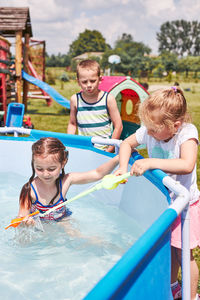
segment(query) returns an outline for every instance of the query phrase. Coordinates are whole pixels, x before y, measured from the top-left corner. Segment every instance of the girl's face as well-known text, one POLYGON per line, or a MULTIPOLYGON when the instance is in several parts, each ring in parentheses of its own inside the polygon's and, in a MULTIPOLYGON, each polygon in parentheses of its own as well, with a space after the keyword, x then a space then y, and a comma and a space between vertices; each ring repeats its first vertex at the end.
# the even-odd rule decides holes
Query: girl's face
POLYGON ((78 82, 80 86, 82 89, 83 93, 89 96, 94 94, 98 91, 99 81, 100 83, 100 78, 95 70, 84 69, 80 69, 79 71, 79 75, 78 82))
POLYGON ((55 182, 58 177, 59 177, 61 169, 64 167, 64 163, 63 166, 58 160, 55 154, 51 154, 47 156, 34 156, 34 168, 37 175, 43 183, 48 184, 56 183, 55 182))
POLYGON ((160 128, 157 126, 153 128, 147 128, 147 131, 149 135, 153 137, 157 140, 162 141, 167 141, 171 139, 173 137, 174 133, 171 131, 165 126, 163 126, 160 128))
POLYGON ((162 122, 162 112, 157 110, 151 112, 151 121, 152 119, 151 125, 149 124, 146 125, 147 130, 148 134, 156 139, 156 140, 161 141, 169 141, 174 135, 177 131, 180 126, 181 126, 181 122, 179 120, 173 123, 172 122, 170 127, 166 125, 162 122))

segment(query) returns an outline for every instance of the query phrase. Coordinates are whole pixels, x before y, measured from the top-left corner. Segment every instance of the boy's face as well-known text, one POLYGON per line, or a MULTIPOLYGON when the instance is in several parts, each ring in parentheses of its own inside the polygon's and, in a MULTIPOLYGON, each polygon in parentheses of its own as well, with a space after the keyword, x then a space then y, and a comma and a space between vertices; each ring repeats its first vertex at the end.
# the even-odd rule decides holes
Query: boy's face
POLYGON ((81 87, 83 92, 88 95, 92 95, 96 93, 98 90, 99 83, 101 79, 98 75, 97 72, 97 71, 90 69, 80 69, 79 71, 79 75, 78 82, 80 86, 81 87))

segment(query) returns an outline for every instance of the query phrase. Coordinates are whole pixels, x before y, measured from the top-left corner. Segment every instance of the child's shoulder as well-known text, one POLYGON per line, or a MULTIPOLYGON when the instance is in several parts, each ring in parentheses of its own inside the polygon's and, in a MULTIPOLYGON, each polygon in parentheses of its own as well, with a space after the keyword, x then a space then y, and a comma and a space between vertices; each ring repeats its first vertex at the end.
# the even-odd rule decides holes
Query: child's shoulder
POLYGON ((181 127, 181 132, 183 132, 184 133, 189 131, 190 133, 191 131, 196 133, 198 132, 197 129, 197 128, 194 124, 190 123, 183 123, 183 125, 181 127))
POLYGON ((194 138, 198 140, 198 131, 195 125, 191 123, 184 123, 181 127, 178 134, 180 140, 185 140, 189 139, 194 138))

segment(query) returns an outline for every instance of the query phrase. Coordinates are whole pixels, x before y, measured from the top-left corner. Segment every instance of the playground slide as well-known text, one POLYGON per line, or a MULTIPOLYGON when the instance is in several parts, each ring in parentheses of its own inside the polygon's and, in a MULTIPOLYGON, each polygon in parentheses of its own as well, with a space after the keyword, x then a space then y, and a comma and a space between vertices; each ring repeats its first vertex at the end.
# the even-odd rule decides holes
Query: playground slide
POLYGON ((22 71, 22 78, 31 83, 37 86, 43 90, 52 98, 59 104, 63 106, 68 109, 70 109, 70 101, 65 98, 61 95, 54 89, 46 83, 28 74, 23 70, 22 71))
MULTIPOLYGON (((42 78, 38 75, 31 62, 29 60, 28 62, 28 66, 31 73, 30 75, 31 75, 36 78, 40 80, 42 80, 42 78)), ((49 106, 50 106, 53 100, 44 90, 40 89, 42 93, 45 97, 47 97, 46 99, 48 107, 49 106)))

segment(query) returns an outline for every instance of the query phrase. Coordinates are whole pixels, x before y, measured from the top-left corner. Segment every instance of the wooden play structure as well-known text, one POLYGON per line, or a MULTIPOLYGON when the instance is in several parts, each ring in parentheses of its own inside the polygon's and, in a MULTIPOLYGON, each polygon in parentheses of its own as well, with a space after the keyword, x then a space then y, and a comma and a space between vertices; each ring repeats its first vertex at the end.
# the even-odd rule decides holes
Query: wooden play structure
POLYGON ((45 77, 45 41, 39 41, 31 39, 33 35, 32 31, 30 15, 28 7, 0 7, 0 109, 1 115, 4 115, 4 124, 6 119, 7 105, 13 101, 25 104, 25 112, 27 109, 27 101, 28 97, 41 98, 44 98, 49 106, 53 100, 45 92, 37 89, 37 94, 33 94, 33 87, 32 90, 32 94, 28 93, 29 89, 29 83, 22 78, 22 68, 26 73, 30 73, 34 77, 44 81, 45 77), (15 48, 15 60, 11 56, 10 47, 14 44, 15 48), (12 99, 9 93, 9 87, 12 91, 14 88, 15 99, 12 99), (14 39, 14 43, 10 43, 9 39, 14 39), (39 96, 42 92, 43 96, 39 96))
POLYGON ((10 95, 9 86, 7 83, 7 79, 10 74, 9 67, 10 63, 11 65, 10 56, 10 44, 5 38, 1 37, 0 38, 0 122, 2 123, 4 122, 5 124, 5 116, 4 112, 8 111, 7 110, 7 99, 10 100, 10 95))
POLYGON ((99 88, 104 91, 111 93, 117 100, 118 108, 120 112, 123 124, 123 131, 121 135, 121 139, 124 139, 137 130, 140 126, 140 121, 137 115, 137 109, 139 103, 144 101, 149 95, 146 89, 135 80, 128 76, 103 76, 99 88))

